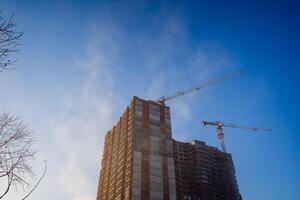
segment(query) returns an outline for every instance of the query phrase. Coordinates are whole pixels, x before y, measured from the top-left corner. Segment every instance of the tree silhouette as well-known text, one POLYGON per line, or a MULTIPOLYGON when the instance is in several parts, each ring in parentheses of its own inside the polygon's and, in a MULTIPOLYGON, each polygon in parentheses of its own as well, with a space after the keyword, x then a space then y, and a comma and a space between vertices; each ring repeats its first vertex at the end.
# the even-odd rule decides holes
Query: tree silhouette
POLYGON ((3 10, 0 10, 0 72, 2 72, 5 70, 15 69, 11 66, 15 63, 16 60, 11 60, 10 58, 12 53, 18 51, 18 47, 20 44, 20 39, 23 35, 23 32, 17 31, 16 29, 16 25, 14 21, 14 16, 13 14, 7 19, 4 17, 3 10))
POLYGON ((28 163, 29 160, 33 159, 36 152, 33 148, 34 140, 32 132, 28 129, 26 125, 18 118, 7 113, 0 114, 0 179, 7 179, 7 186, 4 192, 0 195, 0 199, 6 195, 12 185, 17 186, 23 186, 28 184, 24 178, 26 176, 35 176, 31 167, 28 163))
MULTIPOLYGON (((4 198, 8 193, 12 186, 19 187, 29 186, 29 182, 27 181, 29 177, 34 178, 35 176, 34 172, 30 164, 30 160, 33 160, 37 150, 34 149, 34 139, 33 132, 24 124, 20 118, 8 113, 0 113, 0 179, 1 183, 0 194, 0 199, 4 198), (1 184, 5 185, 3 188, 1 184)), ((22 32, 16 31, 16 25, 14 22, 14 15, 11 15, 7 20, 3 14, 3 10, 0 10, 0 72, 13 69, 12 65, 17 61, 9 59, 13 53, 17 51, 20 44, 20 39, 24 33, 22 32)), ((26 199, 37 187, 45 175, 47 168, 47 164, 44 160, 45 165, 43 173, 38 181, 22 200, 26 199)))

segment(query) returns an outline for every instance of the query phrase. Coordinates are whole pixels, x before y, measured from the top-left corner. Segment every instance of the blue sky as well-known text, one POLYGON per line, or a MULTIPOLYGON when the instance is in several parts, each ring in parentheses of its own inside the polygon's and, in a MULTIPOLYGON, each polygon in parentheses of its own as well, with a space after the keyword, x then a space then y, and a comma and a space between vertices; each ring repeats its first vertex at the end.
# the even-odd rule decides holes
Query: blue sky
MULTIPOLYGON (((38 174, 41 173, 42 160, 47 159, 49 167, 47 176, 31 199, 52 199, 55 192, 55 199, 88 200, 95 198, 104 134, 111 128, 130 101, 133 95, 148 99, 153 99, 217 77, 222 74, 242 68, 247 69, 244 75, 211 87, 197 93, 171 100, 168 104, 171 108, 173 134, 176 139, 187 141, 197 138, 213 146, 219 146, 214 127, 201 127, 200 120, 218 120, 262 127, 268 127, 273 129, 271 133, 255 132, 238 129, 224 129, 226 145, 234 160, 238 184, 244 200, 284 199, 295 200, 300 199, 300 137, 297 130, 300 110, 298 105, 300 72, 298 56, 299 52, 299 1, 165 1, 159 2, 133 1, 50 1, 1 1, 2 6, 7 14, 14 12, 18 28, 25 31, 23 39, 24 44, 15 56, 18 60, 16 70, 0 73, 0 109, 21 115, 35 133, 40 151, 33 164, 38 174)), ((8 199, 12 199, 23 195, 25 191, 21 190, 11 193, 8 199)))

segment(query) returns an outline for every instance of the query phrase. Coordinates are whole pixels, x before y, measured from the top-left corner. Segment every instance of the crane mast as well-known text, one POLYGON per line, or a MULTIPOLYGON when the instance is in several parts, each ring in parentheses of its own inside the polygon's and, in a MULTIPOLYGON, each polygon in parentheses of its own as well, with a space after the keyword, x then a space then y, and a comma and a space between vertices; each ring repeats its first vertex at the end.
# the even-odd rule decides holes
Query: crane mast
POLYGON ((174 94, 160 97, 154 101, 161 103, 165 103, 164 102, 178 97, 192 92, 198 91, 202 89, 220 82, 226 80, 240 75, 244 73, 244 71, 243 70, 239 70, 222 76, 216 79, 207 81, 200 85, 193 87, 190 88, 185 90, 179 91, 174 94))
POLYGON ((269 128, 259 128, 251 126, 246 126, 233 123, 224 123, 220 121, 202 121, 202 125, 205 126, 209 125, 214 126, 217 128, 217 134, 220 145, 223 152, 227 152, 225 144, 224 139, 223 127, 236 128, 246 129, 254 131, 271 131, 271 129, 269 128))

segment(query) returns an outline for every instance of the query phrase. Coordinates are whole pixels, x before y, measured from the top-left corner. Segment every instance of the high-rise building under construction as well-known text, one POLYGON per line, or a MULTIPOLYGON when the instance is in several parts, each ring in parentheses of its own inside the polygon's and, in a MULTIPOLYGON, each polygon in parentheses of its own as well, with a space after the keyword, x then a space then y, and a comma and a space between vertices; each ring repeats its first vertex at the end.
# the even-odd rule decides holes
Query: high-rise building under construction
POLYGON ((147 101, 134 97, 130 105, 125 111, 117 123, 106 135, 99 184, 97 196, 97 200, 140 199, 146 200, 155 199, 176 199, 175 173, 174 169, 173 150, 173 146, 171 132, 170 116, 169 107, 164 106, 154 102, 147 101))
POLYGON ((240 196, 238 191, 234 174, 234 170, 230 155, 222 152, 214 148, 198 144, 205 144, 200 142, 193 144, 179 142, 172 139, 170 115, 170 109, 162 103, 143 100, 135 96, 120 118, 115 126, 106 134, 100 173, 97 196, 97 200, 173 200, 177 199, 206 200, 239 200, 240 196))
POLYGON ((176 180, 176 189, 177 199, 206 200, 242 200, 241 196, 239 192, 235 177, 235 171, 232 160, 231 155, 223 152, 214 147, 208 146, 203 142, 195 140, 190 143, 180 142, 174 140, 173 144, 174 148, 174 156, 176 180))

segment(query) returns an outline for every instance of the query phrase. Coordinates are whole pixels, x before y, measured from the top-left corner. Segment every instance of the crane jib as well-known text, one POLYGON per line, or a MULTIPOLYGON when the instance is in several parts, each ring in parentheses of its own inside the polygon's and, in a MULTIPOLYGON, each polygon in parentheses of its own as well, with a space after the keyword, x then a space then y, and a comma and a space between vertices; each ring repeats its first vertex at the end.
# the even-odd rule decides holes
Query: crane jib
POLYGON ((238 70, 240 71, 233 72, 222 76, 217 79, 213 80, 210 80, 200 85, 187 89, 188 90, 179 91, 172 95, 163 96, 157 99, 156 102, 162 102, 167 101, 174 98, 184 95, 191 92, 198 91, 201 89, 202 89, 209 86, 225 80, 238 76, 244 73, 244 71, 242 70, 238 70))

